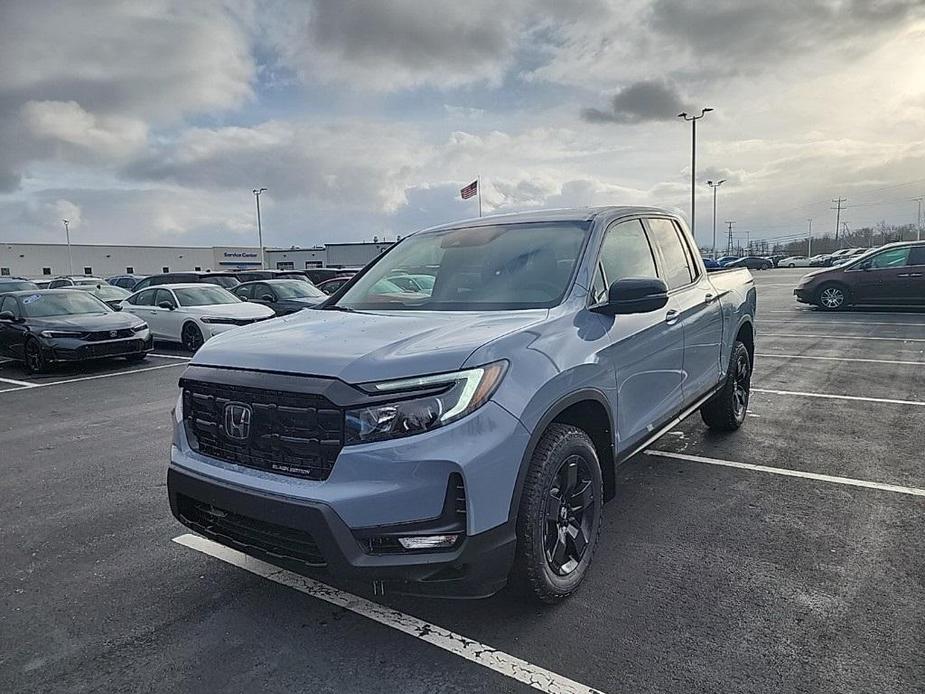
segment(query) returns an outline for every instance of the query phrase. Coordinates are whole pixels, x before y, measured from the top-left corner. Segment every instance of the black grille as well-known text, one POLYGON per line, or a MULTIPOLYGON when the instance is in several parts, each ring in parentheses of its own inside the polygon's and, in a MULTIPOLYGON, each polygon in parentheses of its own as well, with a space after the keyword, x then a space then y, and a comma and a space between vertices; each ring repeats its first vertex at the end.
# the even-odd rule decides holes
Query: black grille
POLYGON ((93 357, 100 356, 123 354, 138 352, 142 349, 143 343, 141 340, 123 340, 118 342, 97 343, 84 346, 81 350, 93 357))
POLYGON ((242 465, 315 480, 326 480, 343 445, 344 415, 326 399, 316 395, 189 381, 182 383, 185 422, 191 445, 202 454, 242 465), (251 411, 249 431, 245 441, 232 439, 225 432, 225 409, 228 404, 245 404, 251 411))
POLYGON ((102 341, 114 339, 128 338, 133 337, 134 333, 131 328, 126 328, 113 331, 106 330, 104 331, 91 332, 87 334, 86 339, 89 341, 102 341))
POLYGON ((177 508, 183 522, 201 534, 224 543, 236 545, 246 548, 255 548, 279 558, 292 559, 317 567, 325 567, 326 562, 314 539, 309 533, 240 515, 182 495, 177 496, 177 508))

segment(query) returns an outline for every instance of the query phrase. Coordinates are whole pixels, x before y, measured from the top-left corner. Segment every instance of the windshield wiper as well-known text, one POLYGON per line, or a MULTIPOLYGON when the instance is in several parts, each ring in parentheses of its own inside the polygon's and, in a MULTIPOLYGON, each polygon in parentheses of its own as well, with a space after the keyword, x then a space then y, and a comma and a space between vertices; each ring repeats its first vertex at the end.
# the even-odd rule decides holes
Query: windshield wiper
POLYGON ((359 313, 354 309, 334 304, 328 306, 324 306, 322 310, 331 310, 343 312, 354 313, 359 313))

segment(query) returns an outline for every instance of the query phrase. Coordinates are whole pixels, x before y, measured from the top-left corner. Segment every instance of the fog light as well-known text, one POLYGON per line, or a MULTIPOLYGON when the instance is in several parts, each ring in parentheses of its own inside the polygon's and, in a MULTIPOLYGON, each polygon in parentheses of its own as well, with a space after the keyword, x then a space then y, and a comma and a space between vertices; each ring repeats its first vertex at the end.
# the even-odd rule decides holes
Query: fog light
POLYGON ((452 547, 457 541, 460 535, 456 534, 448 534, 446 535, 416 536, 412 537, 400 537, 399 542, 403 548, 409 550, 432 549, 442 549, 452 547))

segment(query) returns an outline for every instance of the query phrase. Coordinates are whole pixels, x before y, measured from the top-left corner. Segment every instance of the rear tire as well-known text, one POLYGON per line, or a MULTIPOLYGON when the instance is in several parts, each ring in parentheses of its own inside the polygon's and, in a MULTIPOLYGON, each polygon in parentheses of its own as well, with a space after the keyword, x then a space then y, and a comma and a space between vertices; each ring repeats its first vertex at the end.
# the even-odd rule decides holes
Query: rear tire
POLYGON ((742 342, 736 341, 733 348, 725 382, 721 390, 700 408, 700 414, 705 424, 714 431, 736 431, 743 424, 746 416, 750 391, 751 361, 748 350, 742 342))
POLYGON ((46 371, 48 367, 47 361, 39 343, 35 338, 28 338, 24 346, 24 361, 26 369, 29 374, 40 374, 46 371))
POLYGON ((143 353, 139 354, 135 354, 131 355, 125 357, 128 362, 135 363, 141 362, 145 360, 147 356, 147 353, 143 353))
POLYGON ((562 424, 551 424, 543 435, 530 461, 517 515, 517 548, 511 576, 512 584, 542 602, 552 604, 562 601, 576 590, 586 575, 597 544, 601 525, 603 497, 603 482, 597 453, 588 434, 576 427, 562 424))
POLYGON ((822 284, 816 295, 816 305, 824 310, 831 311, 837 311, 842 309, 847 305, 848 297, 847 292, 843 286, 833 283, 822 284))

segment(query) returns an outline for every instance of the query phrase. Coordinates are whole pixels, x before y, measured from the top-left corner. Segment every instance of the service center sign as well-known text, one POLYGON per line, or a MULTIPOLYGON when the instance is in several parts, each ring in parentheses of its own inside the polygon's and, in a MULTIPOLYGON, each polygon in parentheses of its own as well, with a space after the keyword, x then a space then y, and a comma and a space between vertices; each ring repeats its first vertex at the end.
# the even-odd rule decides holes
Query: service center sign
POLYGON ((214 249, 215 251, 216 265, 228 267, 240 266, 250 266, 259 265, 259 258, 258 249, 245 247, 219 247, 214 249))

